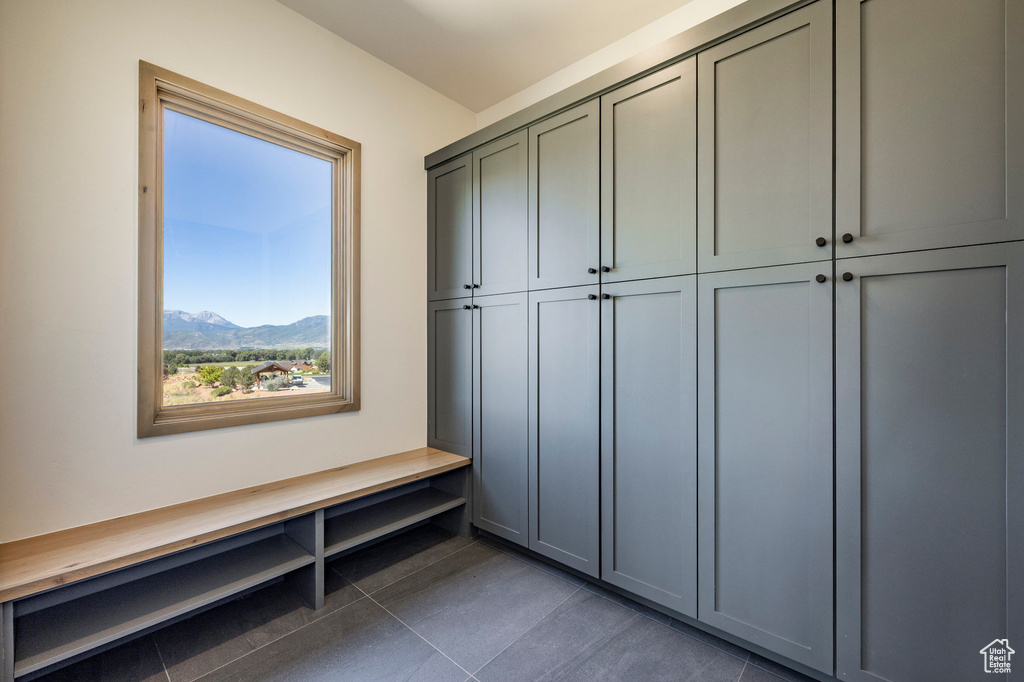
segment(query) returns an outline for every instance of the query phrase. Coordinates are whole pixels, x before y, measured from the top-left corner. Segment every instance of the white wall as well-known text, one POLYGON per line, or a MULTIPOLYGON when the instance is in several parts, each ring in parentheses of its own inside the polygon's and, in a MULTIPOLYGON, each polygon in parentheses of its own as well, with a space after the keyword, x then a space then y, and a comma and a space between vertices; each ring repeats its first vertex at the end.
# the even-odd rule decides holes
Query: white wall
POLYGON ((0 543, 421 446, 425 444, 425 154, 474 131, 474 114, 271 0, 0 0, 0 363, 0 543), (136 440, 137 60, 145 60, 362 142, 362 410, 358 413, 136 440))
POLYGON ((475 126, 478 130, 497 121, 646 50, 694 26, 743 2, 745 0, 692 0, 688 4, 563 69, 477 114, 475 126))

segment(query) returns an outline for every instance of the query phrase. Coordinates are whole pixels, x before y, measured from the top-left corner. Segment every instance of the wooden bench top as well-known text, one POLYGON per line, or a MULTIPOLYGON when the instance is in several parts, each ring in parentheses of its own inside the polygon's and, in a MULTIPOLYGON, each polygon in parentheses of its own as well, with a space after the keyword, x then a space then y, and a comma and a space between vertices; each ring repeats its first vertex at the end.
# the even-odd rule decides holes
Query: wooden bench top
POLYGON ((0 602, 8 601, 276 522, 468 465, 470 459, 432 448, 414 450, 109 520, 12 542, 0 544, 0 602))

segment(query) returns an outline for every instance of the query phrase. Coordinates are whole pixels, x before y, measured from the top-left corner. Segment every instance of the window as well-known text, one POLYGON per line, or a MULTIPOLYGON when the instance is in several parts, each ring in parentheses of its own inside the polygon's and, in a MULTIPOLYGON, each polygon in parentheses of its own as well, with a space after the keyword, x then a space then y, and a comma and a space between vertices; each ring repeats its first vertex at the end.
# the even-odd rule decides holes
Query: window
POLYGON ((358 316, 359 144, 155 66, 140 61, 138 436, 143 437, 355 410, 359 407, 358 316))

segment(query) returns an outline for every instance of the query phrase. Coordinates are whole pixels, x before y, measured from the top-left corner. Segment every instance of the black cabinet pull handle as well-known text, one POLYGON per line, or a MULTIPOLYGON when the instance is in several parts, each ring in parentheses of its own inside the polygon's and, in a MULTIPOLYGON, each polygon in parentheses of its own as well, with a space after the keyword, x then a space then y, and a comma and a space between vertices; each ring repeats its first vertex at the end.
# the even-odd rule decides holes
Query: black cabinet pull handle
POLYGON ((603 293, 601 297, 602 299, 607 300, 611 299, 613 297, 609 294, 607 293, 603 293))
POLYGON ((588 300, 597 300, 598 296, 594 294, 588 294, 588 300))
POLYGON ((603 266, 599 269, 604 273, 609 273, 611 270, 612 269, 608 266, 603 266))
POLYGON ((595 274, 598 272, 597 269, 591 267, 587 269, 588 274, 595 274))
POLYGON ((848 244, 854 241, 854 236, 850 233, 845 233, 842 237, 843 242, 848 244))
POLYGON ((468 290, 472 288, 470 284, 464 284, 463 287, 464 289, 468 290))
POLYGON ((854 275, 853 274, 849 272, 845 272, 842 276, 843 280, 848 282, 854 279, 854 275))
POLYGON ((815 279, 818 283, 822 283, 826 282, 827 278, 824 274, 818 274, 815 278, 815 279))
POLYGON ((826 246, 827 242, 826 238, 824 237, 819 237, 815 240, 815 244, 819 247, 823 247, 826 246))

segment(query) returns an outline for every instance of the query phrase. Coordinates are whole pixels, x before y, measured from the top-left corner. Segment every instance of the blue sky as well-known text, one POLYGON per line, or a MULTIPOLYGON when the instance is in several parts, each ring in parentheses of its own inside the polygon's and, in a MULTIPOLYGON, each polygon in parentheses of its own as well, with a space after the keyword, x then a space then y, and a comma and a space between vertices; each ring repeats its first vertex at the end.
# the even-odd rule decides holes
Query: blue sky
POLYGON ((243 327, 271 324, 288 324, 310 315, 330 315, 331 166, 329 162, 166 109, 164 123, 164 309, 191 312, 210 310, 243 327))

